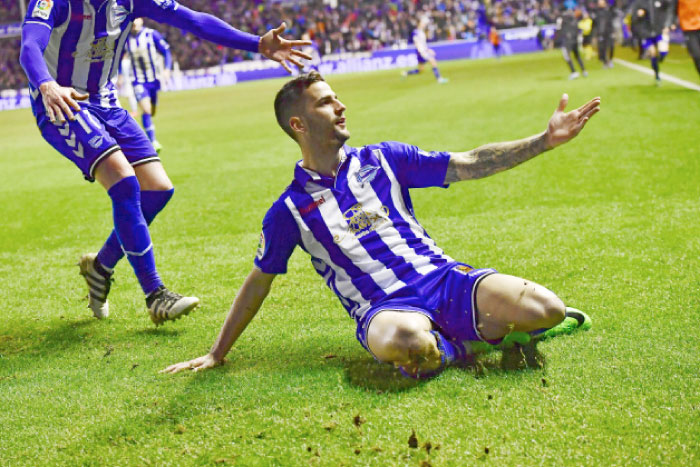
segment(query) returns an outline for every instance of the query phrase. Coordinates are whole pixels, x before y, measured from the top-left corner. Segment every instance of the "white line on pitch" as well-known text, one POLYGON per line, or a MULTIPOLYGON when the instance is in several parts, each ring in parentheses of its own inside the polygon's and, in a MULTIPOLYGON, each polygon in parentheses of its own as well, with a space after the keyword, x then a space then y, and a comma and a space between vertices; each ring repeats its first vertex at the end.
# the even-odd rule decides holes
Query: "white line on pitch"
MULTIPOLYGON (((676 77, 662 72, 661 71, 660 76, 662 80, 667 81, 692 90, 700 91, 700 86, 696 84, 676 77)), ((617 58, 615 58, 614 61, 619 64, 629 68, 654 77, 654 73, 652 69, 645 67, 617 58)))

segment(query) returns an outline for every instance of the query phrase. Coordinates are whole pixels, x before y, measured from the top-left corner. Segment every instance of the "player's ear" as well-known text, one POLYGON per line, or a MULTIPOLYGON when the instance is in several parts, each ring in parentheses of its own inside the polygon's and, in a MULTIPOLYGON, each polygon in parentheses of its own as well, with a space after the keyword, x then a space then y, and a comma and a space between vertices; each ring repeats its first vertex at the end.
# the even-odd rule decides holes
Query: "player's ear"
POLYGON ((296 116, 294 116, 289 119, 289 124, 292 130, 296 133, 304 133, 306 132, 306 128, 301 118, 296 116))

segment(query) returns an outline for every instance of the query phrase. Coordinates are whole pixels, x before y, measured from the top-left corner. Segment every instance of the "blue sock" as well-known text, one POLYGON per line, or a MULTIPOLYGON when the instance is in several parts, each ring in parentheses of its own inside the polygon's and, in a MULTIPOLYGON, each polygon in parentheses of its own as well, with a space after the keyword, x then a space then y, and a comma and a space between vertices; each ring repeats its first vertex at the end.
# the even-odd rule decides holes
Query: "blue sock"
POLYGON ((412 70, 407 71, 407 75, 411 75, 420 73, 420 69, 417 68, 412 70))
POLYGON ((120 243, 132 266, 143 291, 147 295, 163 285, 156 269, 153 248, 147 224, 141 209, 140 198, 140 188, 136 176, 128 176, 115 184, 107 191, 112 201, 115 231, 120 243))
MULTIPOLYGON (((169 201, 174 193, 174 188, 166 191, 141 191, 141 209, 147 224, 150 225, 153 220, 169 201)), ((98 262, 110 272, 123 257, 124 253, 118 239, 116 232, 113 230, 105 243, 97 255, 98 262)))
POLYGON ((651 63, 653 70, 654 70, 656 79, 659 79, 659 71, 658 60, 656 57, 652 57, 651 59, 651 63))
POLYGON ((152 118, 150 114, 143 113, 142 116, 142 121, 143 127, 150 141, 155 141, 155 127, 152 122, 152 118))
POLYGON ((437 67, 433 67, 432 69, 434 74, 436 78, 436 79, 440 79, 441 76, 438 68, 437 67))

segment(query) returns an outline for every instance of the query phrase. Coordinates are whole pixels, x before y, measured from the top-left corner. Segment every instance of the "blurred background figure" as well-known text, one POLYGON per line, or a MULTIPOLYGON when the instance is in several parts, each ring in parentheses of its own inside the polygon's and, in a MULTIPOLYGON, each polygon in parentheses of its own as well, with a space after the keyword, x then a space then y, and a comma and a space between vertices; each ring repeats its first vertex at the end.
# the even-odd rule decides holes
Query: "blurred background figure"
POLYGON ((426 62, 431 65, 434 76, 439 84, 443 84, 448 82, 447 78, 441 76, 435 57, 435 52, 427 47, 427 30, 430 20, 427 16, 421 16, 416 27, 412 33, 412 41, 415 47, 418 63, 417 68, 402 72, 402 77, 406 77, 418 74, 422 72, 426 62))
POLYGON ((126 45, 126 52, 124 56, 128 58, 131 66, 132 90, 139 109, 144 130, 158 153, 162 150, 162 146, 155 137, 155 126, 151 118, 155 115, 158 95, 162 82, 168 83, 172 64, 172 58, 169 45, 158 31, 143 26, 143 18, 135 18, 126 45))
POLYGON ((609 4, 607 0, 598 0, 597 7, 595 12, 594 29, 597 37, 598 57, 605 68, 613 68, 612 57, 613 59, 615 41, 614 36, 615 31, 614 27, 615 13, 613 6, 609 4))
POLYGON ((677 0, 676 10, 679 23, 685 37, 687 49, 693 60, 699 75, 700 73, 700 0, 677 0))
POLYGON ((642 51, 650 60, 655 76, 655 82, 658 87, 661 83, 659 64, 659 45, 663 40, 662 34, 664 29, 668 27, 671 18, 670 14, 671 8, 671 4, 669 0, 637 0, 632 3, 631 9, 633 17, 637 23, 637 29, 642 41, 642 51))
POLYGON ((579 50, 579 34, 580 32, 575 14, 572 9, 566 9, 557 19, 557 41, 562 51, 563 56, 570 70, 569 80, 577 79, 580 75, 575 68, 571 56, 573 54, 577 61, 581 70, 581 74, 586 78, 587 72, 583 63, 579 50))

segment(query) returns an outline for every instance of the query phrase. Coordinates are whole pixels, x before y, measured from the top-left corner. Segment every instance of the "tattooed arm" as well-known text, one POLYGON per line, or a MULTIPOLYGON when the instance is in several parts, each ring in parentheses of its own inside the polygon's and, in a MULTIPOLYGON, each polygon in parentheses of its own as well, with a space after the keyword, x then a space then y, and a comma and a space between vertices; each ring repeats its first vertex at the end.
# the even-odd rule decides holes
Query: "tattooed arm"
POLYGON ((499 143, 491 143, 463 153, 452 153, 445 178, 445 184, 463 180, 482 178, 514 167, 548 150, 565 143, 574 138, 581 130, 592 116, 600 110, 600 98, 596 97, 576 110, 566 113, 564 111, 568 102, 568 97, 565 93, 561 99, 558 107, 549 121, 548 126, 545 132, 521 140, 499 143))

